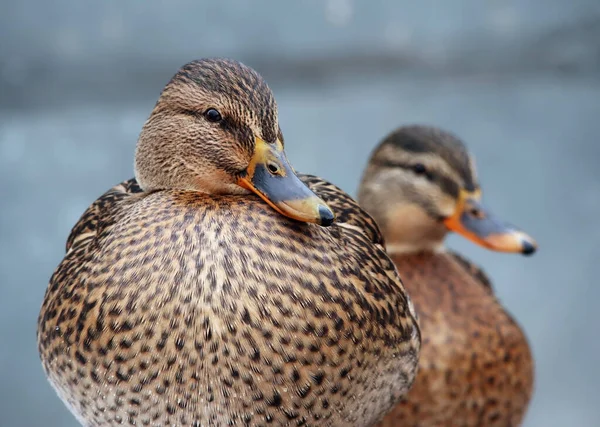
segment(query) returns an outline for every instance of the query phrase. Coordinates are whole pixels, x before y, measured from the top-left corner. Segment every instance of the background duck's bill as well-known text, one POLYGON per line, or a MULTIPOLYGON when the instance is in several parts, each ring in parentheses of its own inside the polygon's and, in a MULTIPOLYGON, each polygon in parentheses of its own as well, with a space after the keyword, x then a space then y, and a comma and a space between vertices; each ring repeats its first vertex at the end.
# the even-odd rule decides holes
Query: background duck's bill
POLYGON ((526 255, 531 255, 537 250, 537 244, 533 238, 515 227, 504 222, 497 218, 476 200, 469 200, 467 209, 460 209, 457 214, 445 220, 447 228, 486 248, 497 251, 504 252, 517 252, 526 255), (476 215, 471 212, 476 211, 476 215))

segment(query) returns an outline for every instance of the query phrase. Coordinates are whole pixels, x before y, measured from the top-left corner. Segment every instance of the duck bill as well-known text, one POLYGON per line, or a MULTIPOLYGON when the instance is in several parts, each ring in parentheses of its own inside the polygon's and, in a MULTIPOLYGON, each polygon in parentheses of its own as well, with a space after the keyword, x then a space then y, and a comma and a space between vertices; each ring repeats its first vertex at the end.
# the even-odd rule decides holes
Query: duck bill
POLYGON ((332 224, 335 218, 333 211, 297 177, 286 157, 282 143, 278 140, 271 145, 259 138, 255 139, 255 151, 250 163, 243 176, 239 178, 238 185, 255 193, 259 196, 274 209, 281 214, 299 221, 314 223, 324 226, 328 226, 332 224))
POLYGON ((534 239, 519 229, 500 220, 481 204, 479 192, 471 193, 462 190, 455 214, 443 221, 447 228, 486 248, 501 252, 521 253, 525 255, 533 254, 537 248, 537 244, 534 239))

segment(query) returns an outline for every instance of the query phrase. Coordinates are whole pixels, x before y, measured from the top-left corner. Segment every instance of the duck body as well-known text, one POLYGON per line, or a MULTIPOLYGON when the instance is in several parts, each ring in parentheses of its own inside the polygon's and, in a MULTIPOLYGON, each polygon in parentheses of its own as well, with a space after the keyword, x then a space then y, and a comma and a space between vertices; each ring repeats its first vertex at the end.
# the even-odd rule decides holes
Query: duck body
POLYGON ((393 264, 384 251, 381 233, 373 219, 340 189, 316 177, 297 175, 286 157, 275 97, 259 73, 238 62, 225 59, 204 59, 185 64, 166 85, 139 136, 135 156, 135 178, 110 189, 87 209, 68 237, 66 255, 51 278, 38 320, 38 346, 44 370, 59 396, 83 425, 95 426, 320 425, 364 426, 378 422, 408 390, 415 376, 421 338, 412 305, 393 264))
POLYGON ((482 271, 451 251, 391 256, 415 305, 423 338, 418 377, 406 399, 387 415, 380 427, 404 426, 411 427, 438 426, 520 426, 532 393, 534 378, 534 365, 527 339, 519 326, 495 298, 490 284, 482 271))
POLYGON ((482 191, 477 179, 474 160, 460 140, 450 133, 428 126, 404 126, 387 136, 374 151, 364 174, 359 191, 359 202, 376 220, 385 239, 386 249, 392 258, 415 305, 423 338, 417 378, 413 387, 396 407, 382 421, 381 426, 436 427, 503 427, 520 425, 532 394, 534 378, 534 364, 527 340, 519 326, 495 297, 490 281, 482 270, 461 256, 444 248, 444 239, 451 230, 491 250, 529 255, 536 251, 537 243, 522 231, 498 219, 481 201, 482 191))
POLYGON ((419 345, 419 332, 412 310, 393 265, 382 249, 378 227, 344 192, 316 177, 302 176, 303 181, 334 208, 339 220, 329 227, 295 221, 277 213, 255 195, 210 195, 178 189, 144 193, 134 179, 112 188, 86 211, 69 236, 66 256, 51 278, 39 318, 38 342, 44 369, 54 389, 84 426, 146 425, 157 426, 245 425, 370 425, 382 417, 406 392, 415 377, 419 345))

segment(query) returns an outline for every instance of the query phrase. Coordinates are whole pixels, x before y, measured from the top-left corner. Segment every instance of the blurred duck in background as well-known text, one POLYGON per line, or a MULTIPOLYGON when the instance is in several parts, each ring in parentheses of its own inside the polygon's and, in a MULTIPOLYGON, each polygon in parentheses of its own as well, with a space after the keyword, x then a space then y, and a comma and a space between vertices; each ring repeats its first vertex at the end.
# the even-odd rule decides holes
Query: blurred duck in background
POLYGON ((496 299, 490 280, 482 270, 468 260, 444 247, 444 240, 449 231, 453 231, 482 246, 492 250, 530 255, 536 251, 536 243, 530 236, 496 218, 481 202, 481 190, 477 180, 474 161, 461 140, 443 130, 424 126, 406 126, 390 134, 373 152, 361 182, 358 199, 361 206, 374 217, 381 229, 387 248, 415 305, 423 339, 418 375, 414 386, 403 401, 382 421, 381 426, 479 426, 515 426, 521 423, 531 397, 534 378, 534 366, 528 342, 519 326, 496 299))

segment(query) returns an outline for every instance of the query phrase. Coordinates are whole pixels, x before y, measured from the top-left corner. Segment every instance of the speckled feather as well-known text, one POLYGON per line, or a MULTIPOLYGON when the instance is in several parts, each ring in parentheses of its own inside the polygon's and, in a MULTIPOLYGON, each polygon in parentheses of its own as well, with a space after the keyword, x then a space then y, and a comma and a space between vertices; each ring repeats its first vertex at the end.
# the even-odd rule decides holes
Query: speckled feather
POLYGON ((504 309, 494 296, 491 284, 482 270, 457 253, 437 253, 391 256, 415 305, 423 338, 417 380, 403 402, 393 409, 379 427, 405 426, 410 427, 459 427, 503 427, 520 425, 532 394, 534 376, 533 361, 527 340, 519 326, 504 309))
POLYGON ((38 342, 44 368, 55 389, 83 424, 91 426, 131 425, 148 426, 253 425, 369 425, 380 419, 405 394, 415 377, 420 338, 412 307, 392 262, 381 249, 382 238, 375 222, 339 189, 313 176, 302 179, 337 212, 339 222, 328 228, 297 222, 275 212, 255 196, 209 196, 201 193, 175 190, 142 193, 133 179, 118 185, 96 201, 84 214, 69 236, 66 256, 51 278, 39 319, 38 342))

